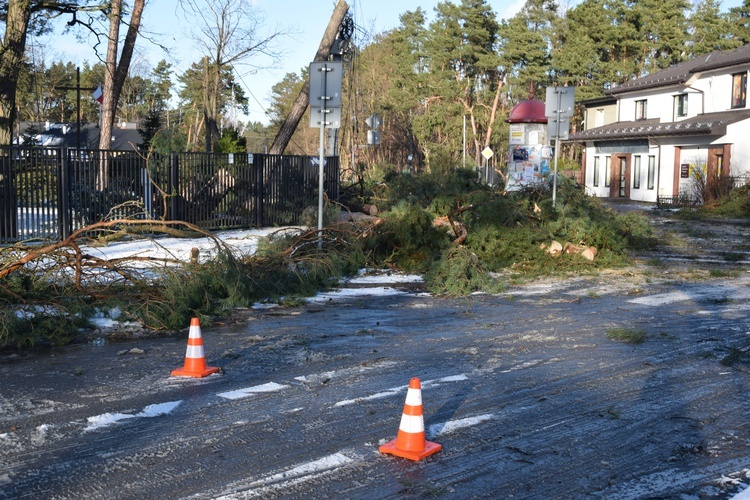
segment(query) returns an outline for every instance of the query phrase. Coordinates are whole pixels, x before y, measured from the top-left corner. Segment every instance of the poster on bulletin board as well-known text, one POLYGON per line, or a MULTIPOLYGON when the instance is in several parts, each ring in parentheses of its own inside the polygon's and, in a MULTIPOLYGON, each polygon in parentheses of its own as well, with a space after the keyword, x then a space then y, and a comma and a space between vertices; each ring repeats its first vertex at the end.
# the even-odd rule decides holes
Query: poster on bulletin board
POLYGON ((520 124, 511 124, 509 134, 509 144, 514 145, 523 145, 525 142, 525 133, 524 126, 520 124))

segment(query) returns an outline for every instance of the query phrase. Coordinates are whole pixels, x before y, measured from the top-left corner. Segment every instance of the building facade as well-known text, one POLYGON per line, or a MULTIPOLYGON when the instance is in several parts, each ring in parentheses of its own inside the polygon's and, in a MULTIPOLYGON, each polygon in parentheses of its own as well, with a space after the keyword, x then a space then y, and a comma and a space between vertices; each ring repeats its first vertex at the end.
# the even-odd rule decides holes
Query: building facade
POLYGON ((628 82, 606 92, 604 98, 581 103, 585 106, 585 126, 583 131, 570 136, 569 141, 581 143, 585 146, 583 175, 586 191, 594 196, 623 198, 656 203, 661 198, 695 197, 697 192, 714 193, 721 186, 750 175, 750 106, 746 98, 748 74, 750 70, 750 44, 732 51, 714 52, 628 82), (703 182, 702 191, 696 189, 696 182, 703 182))

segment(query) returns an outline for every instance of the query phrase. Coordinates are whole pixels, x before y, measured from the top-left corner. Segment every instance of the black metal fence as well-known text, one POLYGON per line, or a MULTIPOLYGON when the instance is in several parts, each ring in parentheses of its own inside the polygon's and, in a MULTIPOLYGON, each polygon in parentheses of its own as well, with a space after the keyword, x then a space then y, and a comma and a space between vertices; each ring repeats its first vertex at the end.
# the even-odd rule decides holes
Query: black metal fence
MULTIPOLYGON (((299 223, 302 212, 307 206, 317 206, 318 190, 318 157, 253 154, 224 154, 182 153, 165 156, 153 155, 147 159, 132 151, 81 150, 65 148, 0 148, 0 244, 34 239, 53 240, 67 237, 71 232, 103 219, 130 218, 181 220, 208 229, 295 225, 299 223)), ((324 167, 324 191, 329 198, 337 200, 339 189, 339 157, 326 157, 324 167)))

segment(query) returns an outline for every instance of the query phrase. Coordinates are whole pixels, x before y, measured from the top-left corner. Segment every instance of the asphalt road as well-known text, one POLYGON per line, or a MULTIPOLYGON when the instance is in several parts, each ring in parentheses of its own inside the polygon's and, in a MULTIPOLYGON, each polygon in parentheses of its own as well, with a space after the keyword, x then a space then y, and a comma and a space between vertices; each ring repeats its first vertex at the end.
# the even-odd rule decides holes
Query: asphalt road
POLYGON ((543 282, 510 288, 507 294, 449 300, 414 294, 350 298, 289 309, 244 311, 235 323, 202 329, 207 362, 223 372, 203 379, 169 377, 184 361, 187 332, 175 337, 115 342, 104 340, 56 349, 0 353, 0 498, 323 498, 426 498, 727 498, 750 483, 750 383, 748 302, 750 278, 745 275, 687 281, 674 276, 620 272, 593 277, 543 282), (377 446, 396 437, 410 377, 421 378, 427 438, 443 445, 442 451, 418 463, 380 454, 377 446), (607 338, 614 328, 645 332, 645 342, 635 345, 607 338))

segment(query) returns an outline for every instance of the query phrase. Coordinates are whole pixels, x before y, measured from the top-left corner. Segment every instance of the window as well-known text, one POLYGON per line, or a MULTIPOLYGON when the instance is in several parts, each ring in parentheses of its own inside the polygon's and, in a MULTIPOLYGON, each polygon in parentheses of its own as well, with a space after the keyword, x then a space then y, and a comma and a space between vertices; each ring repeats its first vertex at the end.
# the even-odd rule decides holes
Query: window
POLYGON ((675 96, 674 97, 674 114, 675 118, 687 116, 688 98, 688 94, 680 94, 675 96))
POLYGON ((655 155, 648 155, 648 172, 647 189, 653 190, 655 185, 655 155))
POLYGON ((596 110, 595 121, 595 127, 600 127, 604 125, 604 109, 602 108, 603 109, 598 109, 596 110))
POLYGON ((593 179, 593 186, 598 188, 599 184, 599 174, 600 162, 600 158, 601 157, 598 156, 594 157, 593 179))
POLYGON ((732 74, 732 97, 731 108, 744 108, 746 105, 747 72, 732 74))
POLYGON ((633 189, 640 189, 641 167, 641 156, 634 156, 633 161, 634 159, 633 172, 634 170, 633 177, 633 189))
POLYGON ((636 109, 635 116, 635 120, 643 120, 647 119, 647 100, 639 100, 635 102, 636 109))
POLYGON ((605 187, 609 187, 610 185, 610 179, 611 161, 611 157, 607 156, 605 159, 605 176, 604 183, 605 187))

